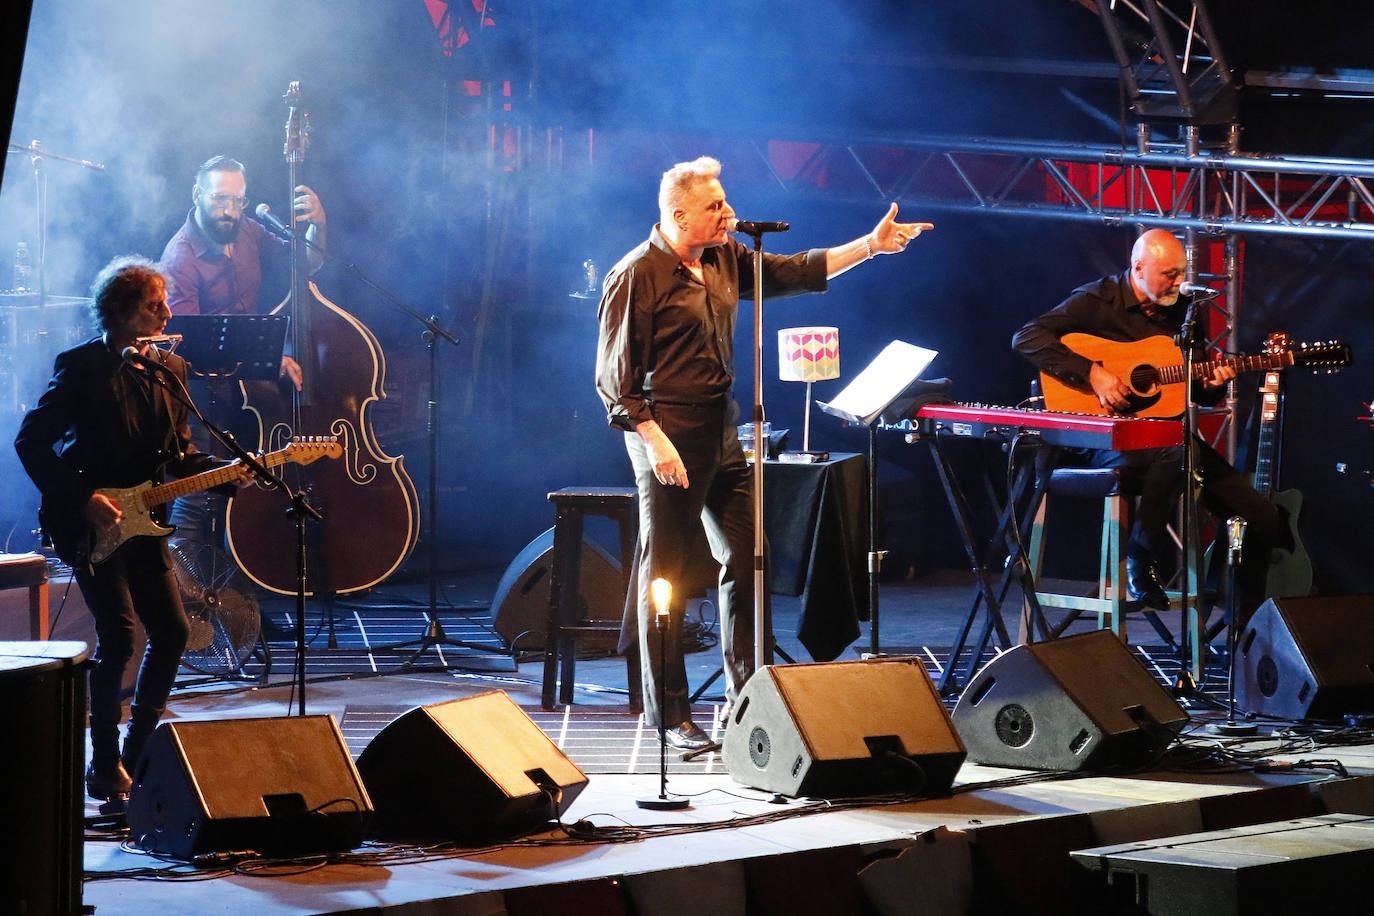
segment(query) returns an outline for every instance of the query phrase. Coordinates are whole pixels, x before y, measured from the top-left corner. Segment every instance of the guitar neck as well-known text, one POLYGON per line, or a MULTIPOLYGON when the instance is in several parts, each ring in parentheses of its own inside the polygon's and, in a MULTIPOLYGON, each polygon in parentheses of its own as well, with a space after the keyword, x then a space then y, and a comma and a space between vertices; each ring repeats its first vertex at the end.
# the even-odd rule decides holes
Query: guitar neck
MULTIPOLYGON (((148 506, 160 505, 171 500, 229 483, 239 477, 243 470, 241 462, 237 461, 233 464, 203 472, 181 479, 149 488, 143 495, 143 502, 148 506)), ((285 450, 266 454, 258 458, 265 467, 274 467, 288 460, 285 450)))
POLYGON ((1253 486, 1264 498, 1271 498, 1278 483, 1283 403, 1283 391, 1280 373, 1272 372, 1265 377, 1265 382, 1260 388, 1260 421, 1253 486))
POLYGON ((1272 497, 1275 475, 1275 463, 1274 459, 1276 448, 1275 433, 1270 422, 1264 422, 1260 429, 1253 480, 1253 484, 1257 492, 1266 499, 1272 497))
MULTIPOLYGON (((1292 352, 1243 356, 1203 362, 1196 362, 1192 364, 1191 378, 1195 380, 1208 377, 1216 370, 1222 368, 1233 368, 1239 373, 1268 370, 1293 365, 1294 360, 1292 352)), ((1160 384, 1173 384, 1183 382, 1185 378, 1184 366, 1179 364, 1158 368, 1158 379, 1160 384)))

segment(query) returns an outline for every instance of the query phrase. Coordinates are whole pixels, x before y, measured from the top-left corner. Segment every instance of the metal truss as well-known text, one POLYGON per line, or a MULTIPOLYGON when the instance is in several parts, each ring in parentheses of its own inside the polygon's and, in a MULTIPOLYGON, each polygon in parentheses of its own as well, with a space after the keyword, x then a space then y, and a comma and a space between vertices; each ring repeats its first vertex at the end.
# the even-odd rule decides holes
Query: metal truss
POLYGON ((1231 123, 1238 117, 1235 87, 1203 0, 1093 0, 1119 67, 1122 86, 1134 114, 1141 119, 1173 119, 1195 125, 1231 123))
POLYGON ((1011 214, 1119 225, 1128 223, 1218 235, 1236 233, 1345 238, 1374 241, 1374 161, 1168 152, 1136 153, 1115 148, 942 138, 815 144, 806 163, 785 181, 764 147, 753 146, 768 165, 768 173, 787 189, 906 201, 926 208, 1011 214))

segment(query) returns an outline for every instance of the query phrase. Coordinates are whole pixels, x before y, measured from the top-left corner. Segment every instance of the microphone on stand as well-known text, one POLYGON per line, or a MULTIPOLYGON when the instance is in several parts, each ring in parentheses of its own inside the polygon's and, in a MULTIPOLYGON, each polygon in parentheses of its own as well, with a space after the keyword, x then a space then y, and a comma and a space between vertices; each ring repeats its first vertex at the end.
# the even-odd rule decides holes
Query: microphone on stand
MULTIPOLYGON (((165 368, 160 360, 154 356, 143 354, 139 345, 131 345, 124 348, 121 352, 122 359, 127 363, 143 367, 161 370, 165 368)), ((156 354, 163 352, 154 347, 151 351, 156 354)))
POLYGON ((122 359, 127 363, 153 369, 166 371, 163 361, 164 356, 172 353, 184 338, 181 334, 161 334, 135 338, 134 344, 125 347, 121 352, 122 359), (170 348, 166 350, 159 349, 157 344, 171 344, 170 348), (142 351, 146 348, 150 351, 147 355, 142 351))
POLYGON ((293 234, 292 230, 280 221, 272 212, 268 204, 264 202, 259 204, 253 211, 257 221, 281 236, 290 238, 293 234))
POLYGON ((1188 282, 1185 282, 1180 285, 1179 290, 1180 294, 1187 295, 1194 299, 1211 299, 1220 296, 1225 290, 1217 289, 1205 285, 1188 282))
MULTIPOLYGON (((142 354, 138 345, 131 345, 124 348, 121 352, 124 364, 128 366, 136 367, 150 373, 150 377, 154 378, 157 383, 165 387, 165 383, 155 377, 159 374, 169 372, 168 368, 156 357, 142 354)), ((156 348, 152 348, 152 353, 160 353, 156 348)))
POLYGON ((791 225, 786 222, 771 222, 743 221, 733 218, 727 221, 727 231, 731 233, 738 232, 756 236, 764 233, 789 231, 791 225))

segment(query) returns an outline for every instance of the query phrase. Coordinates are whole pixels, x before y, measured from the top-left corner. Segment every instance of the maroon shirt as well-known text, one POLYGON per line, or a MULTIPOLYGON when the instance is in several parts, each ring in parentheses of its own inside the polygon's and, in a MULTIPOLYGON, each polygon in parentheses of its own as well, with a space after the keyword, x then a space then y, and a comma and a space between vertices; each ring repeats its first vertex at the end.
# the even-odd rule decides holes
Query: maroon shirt
POLYGON ((255 314, 259 312, 258 298, 262 280, 262 250, 289 250, 290 243, 269 234, 252 219, 242 218, 240 222, 231 257, 227 257, 204 234, 195 222, 193 208, 183 225, 167 244, 162 255, 160 266, 168 281, 168 306, 177 315, 216 314, 255 314))

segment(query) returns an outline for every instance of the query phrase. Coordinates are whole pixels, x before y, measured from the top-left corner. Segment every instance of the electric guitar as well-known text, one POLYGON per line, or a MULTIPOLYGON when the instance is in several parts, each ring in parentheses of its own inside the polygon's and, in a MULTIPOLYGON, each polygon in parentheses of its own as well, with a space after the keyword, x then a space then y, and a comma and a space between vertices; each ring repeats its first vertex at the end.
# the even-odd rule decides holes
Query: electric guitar
MULTIPOLYGON (((1140 417, 1174 417, 1183 415, 1186 403, 1185 374, 1178 348, 1171 337, 1161 335, 1134 342, 1113 341, 1083 333, 1071 333, 1063 336, 1060 341, 1071 350, 1095 362, 1122 379, 1131 389, 1129 409, 1119 412, 1140 417)), ((1349 345, 1333 342, 1290 346, 1287 335, 1270 335, 1263 354, 1193 363, 1191 375, 1193 379, 1207 378, 1218 368, 1231 367, 1239 372, 1262 371, 1292 366, 1331 370, 1351 364, 1352 357, 1349 345)), ((1093 414, 1109 414, 1092 390, 1073 388, 1042 372, 1040 377, 1046 409, 1054 411, 1093 414)))
MULTIPOLYGON (((168 537, 176 528, 158 523, 151 515, 152 508, 178 498, 233 482, 248 473, 240 460, 230 464, 163 484, 144 483, 128 488, 102 488, 94 491, 111 499, 121 510, 123 516, 117 524, 96 528, 80 523, 67 529, 73 533, 78 529, 85 534, 85 543, 67 541, 74 549, 58 552, 66 559, 71 554, 75 565, 87 563, 98 564, 109 558, 125 541, 138 536, 168 537)), ((339 458, 342 454, 342 446, 334 436, 306 439, 297 439, 281 449, 260 456, 258 460, 268 468, 290 462, 305 465, 322 458, 339 458)), ((51 532, 59 549, 60 532, 51 532)))
POLYGON ((1281 372, 1269 371, 1259 390, 1261 401, 1261 421, 1253 482, 1256 490, 1279 507, 1287 510, 1287 523, 1293 546, 1291 550, 1280 547, 1271 548, 1265 587, 1266 597, 1299 597, 1308 595, 1312 589, 1313 571, 1311 560, 1299 537, 1297 526, 1303 499, 1301 492, 1295 489, 1273 492, 1279 477, 1282 431, 1283 395, 1281 372))

